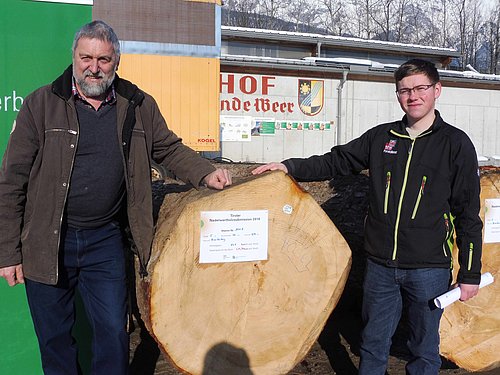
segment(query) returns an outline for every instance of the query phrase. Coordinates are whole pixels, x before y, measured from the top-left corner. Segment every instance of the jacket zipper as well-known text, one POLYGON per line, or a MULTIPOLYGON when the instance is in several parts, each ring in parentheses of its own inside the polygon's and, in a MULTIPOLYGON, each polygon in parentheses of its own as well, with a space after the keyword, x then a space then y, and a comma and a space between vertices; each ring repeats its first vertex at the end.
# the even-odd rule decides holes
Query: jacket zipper
POLYGON ((53 129, 49 129, 45 130, 45 133, 58 132, 65 132, 75 135, 78 133, 75 131, 70 129, 56 128, 51 128, 53 129))
POLYGON ((450 213, 449 217, 447 213, 446 212, 444 215, 447 234, 445 241, 443 245, 443 249, 445 256, 448 256, 448 252, 449 250, 449 255, 452 260, 453 258, 453 245, 454 223, 454 218, 450 213), (448 249, 448 251, 446 251, 446 246, 448 249))
POLYGON ((396 259, 397 250, 398 236, 399 225, 401 216, 401 211, 408 179, 409 168, 412 157, 414 145, 417 138, 412 139, 410 147, 408 154, 408 158, 406 164, 404 178, 397 210, 397 215, 395 224, 394 235, 394 247, 392 256, 392 260, 396 259))
MULTIPOLYGON (((64 214, 64 209, 68 196, 70 185, 71 175, 74 167, 74 163, 76 156, 76 151, 79 140, 79 124, 77 121, 77 127, 78 131, 70 130, 72 129, 66 130, 71 134, 76 135, 76 140, 74 144, 69 176, 66 184, 66 189, 63 204, 63 209, 61 212, 59 220, 59 228, 57 248, 58 249, 60 248, 61 236, 61 232, 64 214)), ((59 253, 56 260, 56 282, 58 281, 59 259, 59 253)), ((70 104, 68 104, 72 109, 76 111, 70 104)))
POLYGON ((421 199, 424 194, 424 191, 427 178, 426 176, 423 176, 422 181, 420 187, 419 193, 417 199, 413 212, 411 218, 413 220, 415 219, 416 215, 420 202, 421 199))
POLYGON ((469 245, 469 250, 468 267, 468 271, 470 271, 472 266, 473 250, 473 244, 472 241, 469 245))
POLYGON ((446 235, 445 240, 443 244, 443 249, 444 255, 445 257, 449 256, 447 254, 446 247, 448 244, 448 240, 450 232, 450 225, 448 217, 448 216, 445 212, 444 216, 446 231, 446 235))
MULTIPOLYGON (((127 199, 130 189, 129 170, 130 160, 129 156, 132 139, 132 133, 138 131, 137 129, 133 129, 128 140, 123 138, 123 127, 119 136, 122 144, 121 148, 124 167, 125 180, 127 199), (128 150, 127 154, 126 154, 123 146, 127 146, 128 150), (128 141, 128 145, 125 143, 128 141)), ((142 260, 139 250, 138 249, 136 253, 139 264, 139 273, 142 278, 148 275, 146 265, 142 260)), ((126 114, 123 126, 124 127, 128 125, 126 124, 128 116, 128 113, 130 106, 134 106, 134 112, 137 105, 135 101, 134 102, 135 94, 134 97, 129 101, 126 114)), ((131 226, 129 221, 129 223, 130 234, 132 241, 133 239, 131 226)), ((127 211, 128 213, 128 206, 127 211)), ((119 132, 117 128, 118 133, 119 132)))
POLYGON ((391 180, 391 173, 389 170, 386 175, 386 185, 385 189, 384 206, 384 214, 387 214, 388 210, 388 201, 390 188, 391 180))

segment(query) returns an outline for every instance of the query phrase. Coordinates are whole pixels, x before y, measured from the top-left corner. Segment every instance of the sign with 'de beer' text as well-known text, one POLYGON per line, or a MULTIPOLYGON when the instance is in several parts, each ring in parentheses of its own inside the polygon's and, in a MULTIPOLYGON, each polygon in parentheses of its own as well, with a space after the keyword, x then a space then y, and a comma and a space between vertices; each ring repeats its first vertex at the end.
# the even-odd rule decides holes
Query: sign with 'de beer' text
POLYGON ((242 127, 240 119, 249 119, 252 125, 250 131, 252 136, 274 136, 280 130, 301 131, 331 131, 335 117, 333 104, 336 103, 333 94, 335 90, 333 80, 322 80, 300 77, 248 74, 220 73, 220 106, 222 141, 251 141, 247 127, 242 127))

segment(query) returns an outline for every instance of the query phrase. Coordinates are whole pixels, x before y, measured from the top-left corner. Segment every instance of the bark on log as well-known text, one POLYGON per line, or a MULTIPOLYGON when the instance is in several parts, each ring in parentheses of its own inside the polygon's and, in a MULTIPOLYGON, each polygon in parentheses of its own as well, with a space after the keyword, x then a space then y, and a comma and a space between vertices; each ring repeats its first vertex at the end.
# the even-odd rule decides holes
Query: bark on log
MULTIPOLYGON (((494 283, 480 290, 478 295, 466 302, 457 302, 445 308, 440 328, 441 338, 441 354, 446 358, 452 361, 462 368, 471 371, 484 371, 500 367, 500 282, 499 278, 500 260, 500 243, 483 243, 482 272, 490 272, 495 279, 494 283)), ((481 177, 481 216, 484 224, 484 199, 500 199, 500 170, 483 173, 481 177)), ((455 278, 459 266, 455 264, 454 271, 455 278)), ((454 252, 454 259, 457 259, 455 247, 454 252)))
POLYGON ((270 172, 217 192, 207 189, 167 195, 160 212, 147 279, 138 281, 137 292, 139 306, 143 320, 162 350, 180 370, 193 374, 283 374, 288 372, 306 355, 318 336, 341 295, 350 269, 351 252, 346 242, 320 206, 290 178, 282 172, 270 172), (268 210, 269 220, 268 260, 250 262, 199 264, 200 232, 200 211, 268 210), (291 212, 283 209, 287 204, 292 208, 291 212))

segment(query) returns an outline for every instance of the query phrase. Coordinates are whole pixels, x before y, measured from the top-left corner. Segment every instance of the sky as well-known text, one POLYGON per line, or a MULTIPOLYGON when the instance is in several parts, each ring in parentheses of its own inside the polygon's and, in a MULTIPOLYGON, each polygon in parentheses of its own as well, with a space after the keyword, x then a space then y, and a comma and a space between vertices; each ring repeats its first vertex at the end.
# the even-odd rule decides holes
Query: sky
POLYGON ((499 0, 483 0, 483 4, 485 5, 486 9, 492 9, 498 1, 499 0))

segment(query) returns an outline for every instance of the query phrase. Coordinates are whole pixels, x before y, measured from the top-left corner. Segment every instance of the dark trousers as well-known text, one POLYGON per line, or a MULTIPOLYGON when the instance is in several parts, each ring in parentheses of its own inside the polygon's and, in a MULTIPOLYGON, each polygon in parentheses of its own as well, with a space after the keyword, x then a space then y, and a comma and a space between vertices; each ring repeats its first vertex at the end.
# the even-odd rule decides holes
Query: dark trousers
POLYGON ((433 299, 448 290, 451 278, 451 269, 438 268, 402 269, 392 268, 377 264, 368 259, 364 283, 362 315, 364 324, 360 353, 359 375, 384 375, 385 373, 392 340, 404 307, 407 311, 409 326, 409 336, 407 344, 411 357, 406 366, 406 374, 411 375, 434 375, 438 374, 441 364, 439 352, 439 323, 443 311, 434 306, 433 299))
POLYGON ((77 361, 77 346, 71 333, 75 320, 75 292, 77 288, 81 296, 89 322, 93 330, 92 345, 92 374, 128 374, 128 360, 129 338, 126 330, 127 316, 126 300, 127 294, 123 238, 119 227, 113 222, 96 229, 85 229, 67 228, 63 236, 59 264, 59 283, 54 286, 26 280, 26 290, 30 309, 39 343, 43 369, 46 375, 67 375, 78 374, 79 368, 77 361))

